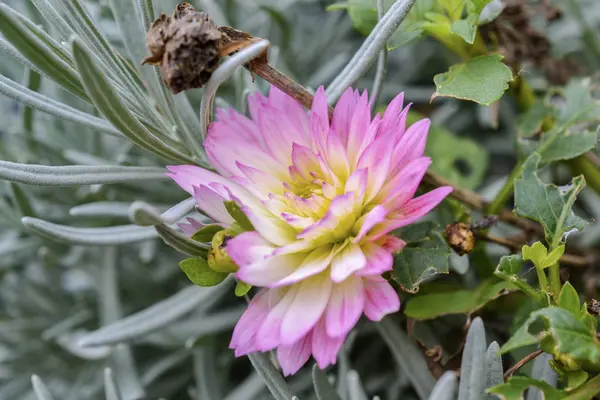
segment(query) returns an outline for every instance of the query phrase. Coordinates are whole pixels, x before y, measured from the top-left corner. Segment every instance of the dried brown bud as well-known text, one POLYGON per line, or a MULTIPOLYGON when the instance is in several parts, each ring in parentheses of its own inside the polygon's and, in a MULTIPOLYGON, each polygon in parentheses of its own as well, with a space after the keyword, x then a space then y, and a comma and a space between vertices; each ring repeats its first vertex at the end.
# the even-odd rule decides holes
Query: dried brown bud
POLYGON ((196 11, 189 3, 180 3, 170 18, 163 14, 158 20, 154 22, 147 34, 147 46, 152 55, 144 59, 143 63, 160 64, 161 75, 165 83, 174 94, 189 89, 202 87, 210 78, 212 73, 218 66, 220 58, 220 43, 222 35, 217 26, 212 20, 208 14, 196 11))
POLYGON ((590 314, 596 316, 600 316, 600 301, 596 300, 597 299, 592 299, 586 304, 587 310, 590 314))
POLYGON ((457 254, 462 255, 471 253, 475 247, 476 241, 475 235, 470 226, 464 223, 457 223, 446 225, 445 233, 448 243, 457 254))

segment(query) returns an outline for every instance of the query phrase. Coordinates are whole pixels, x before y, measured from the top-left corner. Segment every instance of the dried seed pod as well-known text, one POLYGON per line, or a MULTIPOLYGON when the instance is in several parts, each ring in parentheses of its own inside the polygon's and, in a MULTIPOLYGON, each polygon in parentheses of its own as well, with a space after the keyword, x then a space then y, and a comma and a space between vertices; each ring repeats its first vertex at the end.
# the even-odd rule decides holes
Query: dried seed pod
POLYGON ((446 226, 445 233, 448 243, 457 254, 462 255, 471 253, 475 247, 476 241, 475 235, 470 226, 464 223, 458 222, 446 226))
POLYGON ((592 315, 596 316, 600 316, 600 301, 599 301, 595 299, 591 299, 586 305, 588 312, 592 315))
POLYGON ((190 12, 179 12, 180 17, 172 20, 169 29, 169 38, 166 43, 164 56, 161 66, 161 74, 164 81, 171 91, 176 94, 184 90, 201 87, 206 83, 218 66, 220 58, 220 45, 221 33, 216 25, 206 13, 190 12))
POLYGON ((177 7, 170 18, 163 15, 153 23, 147 34, 146 40, 151 56, 145 58, 143 63, 160 64, 160 70, 162 78, 165 83, 174 94, 189 89, 203 87, 219 64, 220 56, 221 33, 208 14, 196 11, 189 3, 181 3, 177 7))

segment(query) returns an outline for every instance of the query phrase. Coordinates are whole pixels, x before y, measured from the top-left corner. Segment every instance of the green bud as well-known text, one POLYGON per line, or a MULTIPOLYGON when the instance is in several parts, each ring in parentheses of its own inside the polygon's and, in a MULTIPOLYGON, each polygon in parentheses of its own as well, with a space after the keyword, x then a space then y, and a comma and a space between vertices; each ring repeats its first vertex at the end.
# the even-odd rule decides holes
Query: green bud
POLYGON ((226 273, 233 273, 237 272, 238 268, 229 255, 226 250, 226 241, 232 237, 226 229, 218 232, 213 236, 212 243, 212 248, 209 252, 208 257, 208 264, 214 271, 226 273))

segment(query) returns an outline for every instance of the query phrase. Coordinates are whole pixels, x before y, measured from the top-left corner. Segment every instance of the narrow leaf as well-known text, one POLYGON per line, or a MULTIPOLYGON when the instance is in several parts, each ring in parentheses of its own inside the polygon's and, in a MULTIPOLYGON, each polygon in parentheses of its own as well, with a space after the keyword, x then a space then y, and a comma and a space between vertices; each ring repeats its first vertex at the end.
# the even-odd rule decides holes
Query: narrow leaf
POLYGON ((573 315, 578 316, 580 312, 580 301, 579 296, 577 292, 570 282, 566 282, 563 287, 560 293, 558 302, 558 306, 572 313, 573 315))
POLYGON ((105 368, 104 372, 104 376, 105 396, 106 400, 122 400, 121 394, 117 384, 114 378, 112 370, 109 368, 105 368))
MULTIPOLYGON (((537 357, 534 361, 531 375, 532 379, 544 381, 553 387, 556 387, 558 380, 558 375, 552 368, 548 362, 554 358, 549 353, 543 353, 537 357)), ((544 400, 543 394, 538 388, 530 387, 527 395, 526 400, 544 400)))
POLYGON ((96 246, 119 245, 144 241, 158 237, 153 228, 135 226, 131 225, 97 228, 82 228, 55 224, 50 222, 35 218, 28 217, 24 217, 21 222, 28 228, 40 235, 56 241, 76 245, 91 245, 96 246))
MULTIPOLYGON (((500 347, 497 342, 493 341, 490 345, 487 350, 486 361, 486 373, 485 388, 489 388, 504 383, 503 372, 502 359, 500 353, 500 347)), ((485 394, 484 400, 495 400, 494 396, 489 394, 485 394)))
POLYGON ((39 165, 14 163, 0 160, 0 179, 27 184, 46 186, 63 186, 80 185, 121 183, 131 181, 165 179, 164 170, 159 168, 144 167, 104 166, 59 166, 61 167, 39 165))
POLYGON ((253 225, 247 217, 243 212, 238 204, 234 201, 225 201, 224 204, 228 212, 231 216, 240 226, 240 227, 246 231, 253 231, 254 229, 253 225))
POLYGON ((155 228, 158 234, 165 243, 177 250, 185 254, 196 257, 201 257, 206 259, 209 248, 209 246, 192 240, 186 236, 184 234, 162 225, 157 225, 155 228))
POLYGON ((486 364, 486 337, 483 323, 480 317, 476 317, 472 322, 468 332, 462 358, 461 367, 461 379, 460 379, 458 400, 478 400, 483 399, 486 380, 485 372, 486 364))
POLYGON ((313 383, 318 400, 340 400, 340 399, 334 388, 329 381, 325 373, 319 368, 317 364, 313 365, 312 373, 313 383))
POLYGON ((162 157, 188 163, 195 163, 190 157, 174 149, 153 134, 143 125, 135 117, 123 102, 109 81, 106 75, 98 65, 93 56, 80 40, 74 38, 71 42, 73 56, 77 69, 80 75, 86 91, 99 112, 128 138, 139 146, 162 157))
POLYGON ((33 375, 31 379, 32 384, 35 395, 38 400, 54 400, 54 398, 45 384, 39 376, 33 375))
POLYGON ((200 242, 211 242, 215 234, 225 229, 220 225, 215 224, 211 224, 205 226, 192 235, 190 239, 200 242))
POLYGON ((456 374, 452 371, 446 371, 440 378, 437 382, 430 395, 429 400, 455 400, 457 391, 458 385, 456 374))
POLYGON ((200 311, 207 309, 220 299, 229 287, 228 283, 211 288, 200 288, 196 286, 190 286, 183 289, 174 295, 147 308, 88 334, 79 340, 80 346, 101 346, 130 341, 148 334, 154 331, 165 327, 193 310, 200 311))
POLYGON ((281 375, 269 360, 266 354, 262 353, 253 353, 247 355, 256 371, 261 377, 269 390, 275 399, 276 400, 289 400, 292 398, 292 394, 287 384, 281 375))

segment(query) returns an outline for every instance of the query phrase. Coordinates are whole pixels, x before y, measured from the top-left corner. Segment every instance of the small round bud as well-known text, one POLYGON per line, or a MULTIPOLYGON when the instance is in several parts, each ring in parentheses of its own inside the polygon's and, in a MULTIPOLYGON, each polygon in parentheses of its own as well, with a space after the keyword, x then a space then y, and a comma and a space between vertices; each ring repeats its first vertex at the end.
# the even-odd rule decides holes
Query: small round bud
POLYGON ((445 233, 448 243, 453 250, 460 255, 463 255, 471 253, 475 247, 476 241, 475 235, 469 225, 459 222, 446 225, 445 233))

